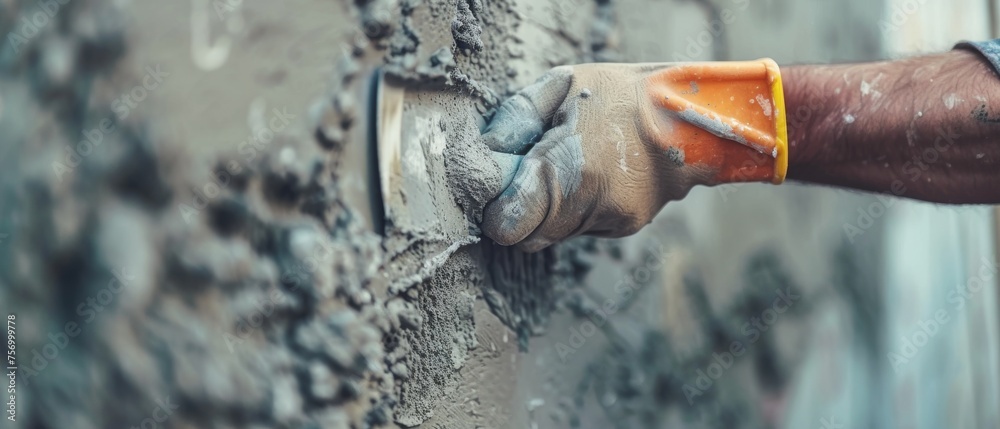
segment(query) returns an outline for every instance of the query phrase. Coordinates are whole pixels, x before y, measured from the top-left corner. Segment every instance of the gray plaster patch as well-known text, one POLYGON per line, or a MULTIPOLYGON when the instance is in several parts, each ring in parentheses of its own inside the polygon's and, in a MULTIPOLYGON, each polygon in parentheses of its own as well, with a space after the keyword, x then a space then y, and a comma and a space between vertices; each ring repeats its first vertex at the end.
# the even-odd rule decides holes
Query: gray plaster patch
POLYGON ((504 180, 503 174, 496 160, 491 155, 491 151, 479 137, 468 136, 465 138, 453 140, 445 149, 445 164, 447 168, 447 176, 456 201, 464 210, 467 218, 474 225, 481 223, 483 207, 501 191, 504 180))
POLYGON ((677 113, 679 117, 684 120, 703 129, 716 136, 738 142, 742 144, 747 144, 746 138, 734 132, 731 126, 723 122, 717 117, 710 117, 699 114, 693 108, 689 108, 677 113))
POLYGON ((503 179, 500 167, 490 154, 490 150, 477 135, 478 131, 472 124, 465 138, 452 140, 445 150, 445 164, 447 168, 448 180, 456 201, 465 212, 466 217, 472 224, 477 225, 482 222, 483 212, 483 207, 502 190, 503 179))
POLYGON ((684 95, 694 95, 699 93, 700 92, 700 88, 697 82, 698 81, 690 81, 689 84, 689 89, 681 92, 680 93, 684 95))
POLYGON ((676 147, 671 147, 666 150, 666 154, 669 160, 673 163, 678 166, 683 166, 684 162, 685 156, 683 151, 676 147))
POLYGON ((400 338, 399 347, 405 347, 406 354, 399 360, 407 365, 407 382, 398 386, 400 403, 395 410, 395 422, 408 427, 417 426, 431 416, 437 405, 437 400, 454 388, 458 379, 457 370, 463 367, 469 352, 477 345, 473 315, 476 286, 482 281, 474 256, 465 250, 453 255, 449 269, 440 271, 422 285, 421 290, 413 299, 424 323, 417 329, 406 330, 400 338))

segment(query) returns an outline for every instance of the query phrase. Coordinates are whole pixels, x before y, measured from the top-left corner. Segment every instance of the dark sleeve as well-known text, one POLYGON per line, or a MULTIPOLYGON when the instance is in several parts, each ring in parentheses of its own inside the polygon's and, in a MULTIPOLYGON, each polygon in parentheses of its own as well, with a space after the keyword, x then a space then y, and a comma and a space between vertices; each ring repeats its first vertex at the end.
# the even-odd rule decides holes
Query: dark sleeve
POLYGON ((961 42, 954 47, 957 49, 968 49, 980 53, 984 58, 990 62, 994 69, 994 71, 1000 74, 1000 39, 995 39, 993 40, 978 42, 961 42))

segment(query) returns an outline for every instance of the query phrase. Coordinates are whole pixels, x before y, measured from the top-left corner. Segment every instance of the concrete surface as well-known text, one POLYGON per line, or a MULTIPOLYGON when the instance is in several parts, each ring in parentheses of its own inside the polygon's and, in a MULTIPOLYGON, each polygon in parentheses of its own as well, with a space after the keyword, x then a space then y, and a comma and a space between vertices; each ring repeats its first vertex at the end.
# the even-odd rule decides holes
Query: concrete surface
MULTIPOLYGON (((746 427, 905 427, 916 411, 904 406, 890 419, 882 412, 901 398, 886 373, 886 355, 901 325, 893 324, 898 275, 918 255, 897 253, 898 240, 926 224, 903 203, 856 235, 846 232, 878 197, 803 186, 742 185, 696 189, 684 202, 671 203, 643 233, 621 240, 580 239, 531 256, 483 242, 455 198, 456 180, 446 175, 457 148, 467 147, 498 102, 554 65, 598 61, 660 61, 773 57, 781 63, 872 60, 888 55, 879 26, 889 6, 871 1, 805 2, 786 0, 548 0, 544 1, 414 0, 317 1, 204 0, 176 3, 81 0, 60 7, 24 45, 0 47, 0 234, 0 308, 22 321, 20 419, 10 427, 130 427, 149 422, 166 427, 489 427, 573 428, 746 427), (423 175, 408 195, 427 203, 419 221, 393 223, 385 238, 368 231, 367 210, 356 203, 368 188, 352 155, 363 149, 364 80, 379 65, 417 88, 407 109, 404 136, 423 175), (106 120, 115 126, 88 150, 79 142, 106 120), (141 86, 156 67, 167 73, 158 85, 141 86), (123 115, 122 97, 139 96, 123 115)), ((20 17, 38 14, 36 2, 0 2, 2 33, 23 32, 20 17)), ((983 306, 962 326, 995 338, 995 312, 983 306)), ((948 278, 925 281, 923 290, 963 277, 973 256, 953 259, 948 278)), ((965 378, 996 372, 992 354, 963 372, 965 378)), ((991 420, 987 412, 965 421, 972 427, 991 420)), ((944 216, 965 223, 966 212, 944 216)), ((410 207, 396 198, 390 208, 410 207)))

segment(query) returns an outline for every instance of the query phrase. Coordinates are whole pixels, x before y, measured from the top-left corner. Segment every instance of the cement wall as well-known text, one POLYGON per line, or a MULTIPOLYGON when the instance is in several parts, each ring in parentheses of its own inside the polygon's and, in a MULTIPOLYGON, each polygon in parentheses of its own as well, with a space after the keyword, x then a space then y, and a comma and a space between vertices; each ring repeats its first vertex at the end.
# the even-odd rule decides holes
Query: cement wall
MULTIPOLYGON (((161 425, 171 427, 530 427, 535 428, 782 427, 793 421, 820 428, 831 418, 862 427, 874 426, 877 403, 860 394, 847 412, 801 406, 827 400, 801 374, 812 352, 848 350, 857 365, 846 392, 881 396, 883 387, 862 382, 876 371, 885 352, 877 325, 885 307, 878 285, 883 225, 877 222, 857 237, 844 232, 873 197, 801 186, 745 185, 697 189, 683 202, 671 203, 649 228, 623 240, 578 239, 538 254, 523 254, 480 239, 466 193, 471 177, 454 174, 482 152, 476 137, 498 102, 555 65, 596 61, 661 61, 773 57, 781 63, 876 59, 882 55, 881 2, 610 0, 491 1, 441 0, 115 2, 82 0, 62 6, 25 43, 0 47, 1 232, 10 234, 0 245, 0 308, 18 314, 23 387, 18 427, 127 428, 154 417, 157 406, 171 411, 161 425), (427 177, 389 208, 404 215, 381 237, 369 230, 370 215, 362 203, 368 190, 355 157, 364 147, 365 83, 377 66, 411 85, 402 133, 427 177), (96 128, 102 134, 88 151, 79 142, 96 128), (154 74, 163 80, 136 91, 154 74), (724 356, 738 342, 739 356, 724 356)), ((0 3, 0 31, 22 32, 21 18, 39 12, 35 2, 0 3)))

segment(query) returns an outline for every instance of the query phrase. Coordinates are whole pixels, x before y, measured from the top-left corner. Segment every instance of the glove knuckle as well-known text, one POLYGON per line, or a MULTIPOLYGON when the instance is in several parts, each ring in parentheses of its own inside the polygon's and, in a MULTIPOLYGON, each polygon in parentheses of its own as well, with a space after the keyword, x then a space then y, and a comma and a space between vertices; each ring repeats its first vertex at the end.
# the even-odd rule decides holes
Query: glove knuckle
POLYGON ((513 245, 517 243, 513 238, 506 234, 501 233, 499 234, 492 234, 494 235, 486 234, 491 238, 498 244, 505 246, 509 246, 513 245))
POLYGON ((488 212, 484 217, 482 228, 483 234, 495 241, 496 243, 507 246, 514 244, 508 234, 505 233, 506 229, 500 225, 504 222, 496 216, 491 216, 488 212))
POLYGON ((526 171, 535 173, 536 176, 540 177, 544 176, 552 171, 552 162, 549 158, 547 151, 543 152, 537 153, 527 157, 522 161, 521 169, 526 171))
POLYGON ((550 69, 547 73, 551 78, 560 79, 570 78, 574 75, 573 70, 573 66, 566 65, 562 65, 550 69))
POLYGON ((622 230, 623 235, 631 235, 640 231, 650 221, 644 216, 637 213, 628 213, 622 220, 622 230))
POLYGON ((525 208, 519 202, 507 202, 500 204, 492 204, 485 210, 483 225, 483 233, 499 244, 507 246, 516 244, 521 238, 516 234, 523 229, 523 223, 526 217, 525 208))
POLYGON ((549 246, 553 243, 544 239, 531 239, 527 240, 524 240, 516 246, 522 251, 528 253, 534 253, 542 250, 549 246))

